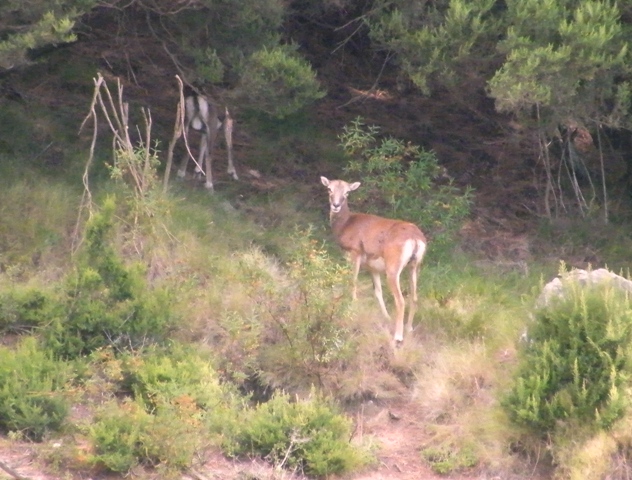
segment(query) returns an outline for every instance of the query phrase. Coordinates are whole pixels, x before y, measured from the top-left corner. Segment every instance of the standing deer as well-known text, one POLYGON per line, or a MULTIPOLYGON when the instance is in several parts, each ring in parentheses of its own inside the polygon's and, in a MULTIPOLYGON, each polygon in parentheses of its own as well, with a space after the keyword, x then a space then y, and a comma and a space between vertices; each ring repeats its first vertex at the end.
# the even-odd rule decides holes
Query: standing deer
MULTIPOLYGON (((201 135, 196 174, 206 175, 205 187, 213 192, 212 167, 212 156, 218 132, 222 126, 217 107, 204 96, 199 94, 189 87, 185 87, 185 111, 186 115, 184 133, 188 142, 190 128, 200 131, 201 135), (205 172, 200 169, 204 164, 205 172)), ((232 137, 233 121, 226 107, 223 125, 226 142, 228 161, 227 172, 237 181, 238 177, 233 163, 232 150, 232 137)), ((187 150, 177 173, 179 177, 185 177, 187 165, 189 160, 189 153, 187 150)))
POLYGON ((360 267, 365 267, 372 275, 375 295, 385 317, 390 318, 383 299, 380 274, 385 272, 388 286, 394 298, 396 310, 394 340, 396 344, 403 342, 405 303, 400 284, 400 274, 408 264, 410 275, 409 309, 407 324, 407 331, 412 331, 412 323, 417 307, 417 280, 418 270, 426 250, 426 237, 416 225, 404 221, 390 219, 368 214, 351 212, 348 205, 347 195, 361 186, 360 181, 350 184, 341 180, 329 180, 321 175, 321 182, 329 189, 330 222, 334 237, 339 246, 349 255, 353 269, 353 277, 352 298, 357 299, 357 279, 360 267))

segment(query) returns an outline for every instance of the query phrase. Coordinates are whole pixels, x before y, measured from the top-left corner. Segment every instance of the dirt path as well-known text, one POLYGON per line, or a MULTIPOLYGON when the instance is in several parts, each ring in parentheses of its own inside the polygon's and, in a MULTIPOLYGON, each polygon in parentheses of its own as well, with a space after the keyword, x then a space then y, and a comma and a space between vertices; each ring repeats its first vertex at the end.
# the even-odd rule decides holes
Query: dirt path
MULTIPOLYGON (((358 424, 361 429, 360 435, 365 436, 369 435, 377 441, 379 448, 376 453, 378 463, 368 471, 350 476, 350 480, 433 480, 451 478, 455 477, 436 475, 422 459, 420 449, 428 435, 423 424, 418 418, 418 405, 406 398, 401 398, 384 405, 365 409, 361 414, 363 418, 358 418, 358 424)), ((461 480, 465 480, 476 477, 457 477, 461 480)))

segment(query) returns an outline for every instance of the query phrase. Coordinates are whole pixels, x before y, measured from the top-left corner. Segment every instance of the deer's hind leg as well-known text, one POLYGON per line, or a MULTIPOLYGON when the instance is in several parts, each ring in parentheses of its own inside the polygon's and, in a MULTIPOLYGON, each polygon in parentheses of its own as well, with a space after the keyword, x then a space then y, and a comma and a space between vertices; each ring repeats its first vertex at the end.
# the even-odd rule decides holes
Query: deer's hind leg
POLYGON ((205 187, 212 192, 214 188, 213 184, 212 167, 212 156, 214 152, 215 145, 219 128, 221 128, 221 123, 213 111, 205 133, 203 137, 204 141, 204 147, 205 157, 200 156, 200 160, 205 159, 206 178, 205 187))
POLYGON ((233 158, 233 145, 232 138, 234 122, 227 108, 225 110, 224 129, 224 133, 226 144, 228 162, 227 173, 231 175, 234 180, 238 180, 238 176, 234 165, 233 158))
POLYGON ((205 175, 205 188, 212 192, 214 190, 211 165, 212 165, 211 151, 212 151, 213 140, 209 141, 209 135, 213 135, 207 132, 202 135, 200 146, 199 165, 198 169, 204 165, 205 172, 198 172, 202 175, 205 175))
POLYGON ((393 296, 396 310, 395 319, 395 326, 394 339, 397 344, 403 342, 404 319, 405 311, 405 300, 401 290, 400 281, 400 277, 401 269, 394 269, 391 271, 387 270, 386 275, 388 284, 393 296))
POLYGON ((412 260, 409 267, 410 271, 410 290, 408 293, 408 298, 409 308, 406 329, 408 332, 412 332, 413 328, 413 319, 416 313, 418 306, 417 281, 418 272, 420 261, 412 260))
POLYGON ((413 331, 413 319, 418 307, 418 296, 417 287, 418 273, 425 254, 425 243, 417 240, 417 245, 414 254, 409 263, 410 273, 409 309, 407 324, 407 331, 413 331))
POLYGON ((384 316, 388 319, 390 319, 390 315, 389 315, 384 302, 381 281, 380 273, 371 269, 371 273, 373 281, 374 290, 374 294, 380 306, 382 312, 384 316))

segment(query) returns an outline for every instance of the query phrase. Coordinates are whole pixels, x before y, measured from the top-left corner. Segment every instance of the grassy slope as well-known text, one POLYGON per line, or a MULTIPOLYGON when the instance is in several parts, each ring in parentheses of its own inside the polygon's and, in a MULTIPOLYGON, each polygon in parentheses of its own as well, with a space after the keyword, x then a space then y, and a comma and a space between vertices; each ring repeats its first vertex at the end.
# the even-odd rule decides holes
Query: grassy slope
MULTIPOLYGON (((354 320, 361 335, 356 359, 350 360, 354 374, 340 377, 336 395, 348 400, 351 411, 360 407, 362 397, 385 402, 405 396, 413 399, 419 418, 429 426, 428 445, 451 451, 457 468, 463 460, 458 452, 465 452, 486 468, 504 469, 511 461, 504 452, 508 427, 500 415, 493 397, 505 386, 507 369, 512 363, 515 340, 524 324, 537 277, 536 273, 480 271, 464 254, 455 255, 453 263, 436 264, 430 255, 421 277, 421 305, 417 330, 395 356, 387 354, 391 327, 377 315, 368 277, 362 277, 361 300, 354 308, 354 320)), ((117 239, 120 250, 130 261, 142 260, 152 281, 167 284, 177 293, 176 314, 185 320, 178 334, 184 340, 204 343, 213 348, 226 349, 231 345, 213 343, 218 327, 230 312, 246 313, 253 307, 236 264, 255 249, 268 255, 268 270, 283 266, 293 246, 291 238, 297 227, 315 226, 314 237, 324 243, 338 262, 343 259, 331 243, 326 224, 325 197, 320 188, 304 183, 293 184, 279 180, 275 188, 257 192, 252 185, 222 183, 214 197, 190 185, 174 184, 162 210, 151 221, 151 228, 131 237, 124 221, 120 223, 117 239)), ((79 151, 71 158, 72 146, 58 145, 66 157, 64 166, 42 164, 36 155, 18 152, 4 154, 1 196, 0 236, 2 273, 0 283, 6 285, 18 282, 46 283, 55 278, 62 278, 70 266, 72 250, 79 240, 74 234, 83 190, 77 175, 85 155, 79 151)), ((258 156, 244 161, 259 168, 271 179, 265 156, 284 154, 316 134, 315 125, 307 125, 305 129, 262 136, 258 156)), ((96 203, 107 194, 124 198, 126 190, 112 183, 97 165, 91 188, 96 203)), ((306 173, 317 179, 317 172, 305 167, 306 173)), ((285 376, 272 381, 282 387, 285 376)), ((320 150, 335 149, 335 145, 322 146, 320 150)))
MULTIPOLYGON (((354 306, 351 324, 359 333, 357 356, 349 361, 350 370, 337 379, 336 393, 354 416, 365 408, 367 400, 382 406, 406 397, 413 420, 425 426, 423 437, 401 440, 410 444, 412 454, 432 459, 438 450, 450 468, 468 467, 473 463, 491 474, 528 470, 522 459, 509 454, 508 445, 519 436, 498 407, 497 397, 505 389, 515 362, 516 341, 529 317, 528 313, 543 274, 546 278, 554 273, 558 265, 479 263, 475 256, 456 252, 452 261, 434 263, 431 249, 419 283, 421 298, 416 330, 396 356, 389 349, 389 326, 378 314, 368 277, 362 277, 360 301, 354 306)), ((254 307, 238 263, 261 252, 265 255, 258 260, 272 277, 281 276, 293 246, 292 234, 298 227, 314 226, 314 237, 323 242, 333 258, 342 263, 342 258, 329 239, 326 215, 326 196, 317 180, 320 173, 340 172, 342 160, 330 132, 305 119, 270 128, 253 123, 247 126, 254 134, 239 160, 263 173, 263 182, 245 174, 240 184, 219 181, 215 197, 189 184, 173 184, 162 213, 157 215, 143 235, 131 236, 123 221, 116 237, 121 251, 129 261, 143 261, 151 281, 166 284, 177 294, 176 313, 183 321, 177 336, 227 354, 234 353, 234 344, 227 343, 221 333, 233 313, 246 314, 254 307)), ((11 104, 2 111, 12 122, 3 122, 2 138, 14 138, 13 143, 0 145, 0 287, 24 283, 44 284, 62 278, 70 267, 71 254, 79 239, 75 234, 83 190, 80 179, 88 144, 73 137, 77 112, 59 112, 53 117, 42 117, 41 128, 33 138, 22 133, 28 130, 22 107, 11 104)), ((126 191, 109 181, 102 163, 109 155, 104 149, 94 167, 92 189, 97 202, 108 193, 124 197, 126 191)), ((226 364, 242 367, 238 354, 226 364)), ((286 377, 270 378, 271 383, 281 385, 286 377)), ((624 264, 625 258, 615 257, 609 263, 624 264)))

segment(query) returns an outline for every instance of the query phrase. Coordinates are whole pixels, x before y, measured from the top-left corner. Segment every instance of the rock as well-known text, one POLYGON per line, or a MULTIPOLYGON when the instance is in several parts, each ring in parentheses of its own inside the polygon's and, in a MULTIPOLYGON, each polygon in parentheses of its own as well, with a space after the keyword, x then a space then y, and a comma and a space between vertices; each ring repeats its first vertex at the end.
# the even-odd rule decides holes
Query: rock
POLYGON ((597 285, 609 282, 618 289, 632 293, 632 281, 611 272, 606 269, 602 268, 595 270, 586 270, 576 269, 565 273, 545 285, 536 302, 536 308, 548 307, 553 299, 559 298, 563 298, 565 289, 569 283, 577 283, 582 286, 590 286, 597 285))

